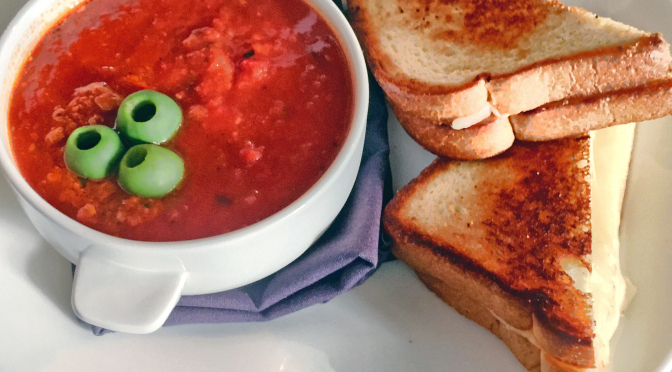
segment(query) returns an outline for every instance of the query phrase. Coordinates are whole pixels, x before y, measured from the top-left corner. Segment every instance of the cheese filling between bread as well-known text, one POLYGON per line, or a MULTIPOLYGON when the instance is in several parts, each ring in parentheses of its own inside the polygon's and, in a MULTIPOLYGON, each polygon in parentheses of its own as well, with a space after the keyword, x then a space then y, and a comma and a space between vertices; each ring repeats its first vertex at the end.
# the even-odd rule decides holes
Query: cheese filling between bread
POLYGON ((626 289, 625 278, 621 275, 619 248, 619 230, 622 204, 629 166, 634 134, 634 123, 591 132, 591 213, 592 255, 586 260, 592 264, 592 273, 576 259, 567 259, 561 262, 563 268, 574 281, 574 286, 583 292, 591 294, 594 339, 593 343, 596 365, 599 370, 609 363, 609 342, 616 330, 623 308, 626 289))
POLYGON ((494 115, 499 118, 505 117, 509 115, 504 115, 500 114, 496 108, 491 104, 488 101, 480 110, 470 115, 463 117, 455 119, 451 124, 451 128, 456 130, 460 130, 468 128, 477 124, 483 121, 492 115, 494 115))
POLYGON ((622 206, 634 137, 634 123, 609 128, 593 132, 593 161, 594 167, 591 197, 592 252, 591 259, 592 264, 591 287, 595 337, 594 341, 595 359, 598 368, 607 365, 609 361, 609 342, 616 330, 623 310, 626 288, 625 280, 620 271, 619 238, 619 230, 622 206))

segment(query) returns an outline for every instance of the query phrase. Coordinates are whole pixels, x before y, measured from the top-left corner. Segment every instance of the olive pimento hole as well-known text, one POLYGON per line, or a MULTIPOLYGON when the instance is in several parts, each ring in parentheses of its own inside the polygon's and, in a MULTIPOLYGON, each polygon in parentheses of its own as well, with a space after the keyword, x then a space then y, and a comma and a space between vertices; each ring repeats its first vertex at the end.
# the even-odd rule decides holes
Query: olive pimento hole
POLYGON ((150 120, 155 116, 156 112, 156 106, 153 102, 149 101, 143 101, 133 110, 132 115, 133 120, 137 122, 146 122, 150 120))
POLYGON ((147 155, 147 150, 141 147, 137 147, 130 150, 127 156, 126 165, 129 168, 133 168, 143 163, 147 155))
POLYGON ((77 137, 76 141, 76 145, 78 149, 83 150, 88 150, 93 148, 99 144, 101 140, 101 134, 94 130, 90 130, 92 131, 87 131, 82 133, 77 137))

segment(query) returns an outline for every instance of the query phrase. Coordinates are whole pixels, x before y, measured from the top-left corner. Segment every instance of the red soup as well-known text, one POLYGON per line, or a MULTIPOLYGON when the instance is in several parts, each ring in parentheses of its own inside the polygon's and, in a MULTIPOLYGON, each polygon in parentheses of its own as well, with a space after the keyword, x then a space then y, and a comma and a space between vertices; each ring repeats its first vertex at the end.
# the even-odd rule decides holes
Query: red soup
POLYGON ((28 59, 17 82, 10 108, 10 131, 13 150, 21 172, 32 187, 54 207, 76 220, 99 231, 125 238, 150 241, 186 240, 221 234, 253 224, 281 210, 302 195, 325 173, 341 148, 350 127, 353 108, 352 81, 346 58, 334 33, 315 11, 299 0, 93 0, 77 7, 45 35, 28 59), (174 138, 164 145, 183 157, 186 175, 175 191, 161 199, 142 198, 123 192, 114 176, 97 182, 80 178, 65 167, 63 155, 66 138, 77 127, 94 124, 114 125, 117 108, 125 96, 142 89, 158 90, 174 99, 183 110, 184 121, 174 138))

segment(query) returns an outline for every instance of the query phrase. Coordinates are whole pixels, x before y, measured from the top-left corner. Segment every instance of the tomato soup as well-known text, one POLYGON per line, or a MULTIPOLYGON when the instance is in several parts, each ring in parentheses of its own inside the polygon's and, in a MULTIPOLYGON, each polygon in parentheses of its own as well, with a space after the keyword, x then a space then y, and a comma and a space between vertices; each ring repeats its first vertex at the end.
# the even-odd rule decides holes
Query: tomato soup
POLYGON ((41 196, 60 211, 87 226, 115 236, 143 241, 177 241, 213 236, 253 224, 283 209, 307 191, 325 173, 342 147, 350 127, 354 104, 352 79, 346 57, 333 31, 312 8, 298 0, 92 0, 77 7, 44 36, 25 63, 15 86, 9 114, 9 127, 13 152, 22 175, 41 196), (80 126, 99 124, 114 127, 117 110, 125 96, 144 89, 160 91, 175 100, 183 111, 183 122, 174 138, 164 145, 184 159, 185 175, 177 189, 162 199, 141 198, 123 191, 114 176, 98 181, 82 179, 67 168, 62 157, 67 136, 80 126))

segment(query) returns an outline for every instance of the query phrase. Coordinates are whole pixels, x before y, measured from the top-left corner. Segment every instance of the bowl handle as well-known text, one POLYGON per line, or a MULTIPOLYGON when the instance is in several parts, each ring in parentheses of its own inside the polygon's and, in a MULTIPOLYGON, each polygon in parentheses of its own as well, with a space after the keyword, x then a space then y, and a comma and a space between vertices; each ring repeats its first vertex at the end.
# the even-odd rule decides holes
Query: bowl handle
POLYGON ((124 263, 120 263, 103 254, 104 250, 94 246, 82 251, 75 272, 72 294, 72 307, 78 317, 88 323, 115 331, 141 334, 153 332, 162 326, 180 298, 181 292, 187 277, 186 269, 180 264, 165 264, 159 269, 146 269, 134 267, 124 263))

